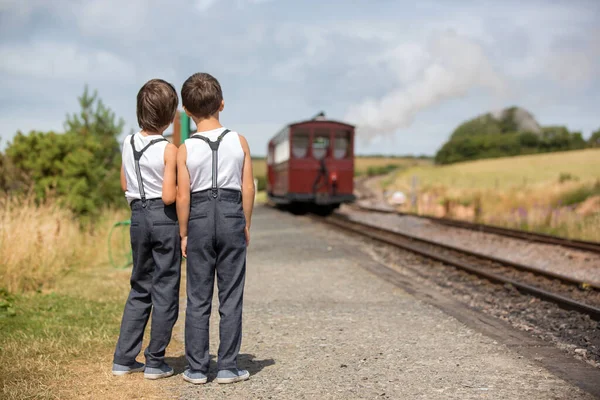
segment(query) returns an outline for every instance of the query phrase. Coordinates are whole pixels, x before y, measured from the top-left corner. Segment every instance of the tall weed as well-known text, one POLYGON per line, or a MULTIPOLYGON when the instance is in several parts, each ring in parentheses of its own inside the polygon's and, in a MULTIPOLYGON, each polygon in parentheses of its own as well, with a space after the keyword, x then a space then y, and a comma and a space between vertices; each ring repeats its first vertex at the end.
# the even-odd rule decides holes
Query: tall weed
POLYGON ((32 197, 19 197, 7 196, 0 199, 0 285, 10 292, 21 292, 41 290, 52 287, 56 279, 74 268, 82 268, 94 264, 108 263, 108 247, 106 239, 110 228, 115 221, 126 218, 126 211, 106 209, 102 213, 102 217, 92 225, 82 226, 72 213, 49 201, 38 205, 32 197))

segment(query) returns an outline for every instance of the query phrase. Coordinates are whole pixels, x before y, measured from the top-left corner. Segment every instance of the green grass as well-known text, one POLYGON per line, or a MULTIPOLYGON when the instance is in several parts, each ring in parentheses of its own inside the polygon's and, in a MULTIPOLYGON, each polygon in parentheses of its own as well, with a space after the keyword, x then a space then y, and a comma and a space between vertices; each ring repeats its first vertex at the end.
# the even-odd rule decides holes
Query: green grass
POLYGON ((140 387, 144 382, 115 380, 109 374, 112 356, 118 335, 121 317, 129 288, 130 269, 115 269, 103 263, 84 269, 73 270, 58 280, 50 291, 12 294, 0 289, 0 398, 23 399, 29 398, 54 399, 89 397, 92 392, 94 398, 110 398, 117 391, 134 395, 142 390, 150 398, 154 389, 140 387))
POLYGON ((100 359, 106 360, 106 354, 110 354, 112 346, 118 333, 119 321, 123 306, 123 301, 109 300, 94 300, 77 296, 55 293, 37 293, 8 296, 5 292, 2 300, 10 304, 9 308, 0 310, 0 398, 60 398, 61 388, 54 385, 64 381, 72 362, 78 361, 91 362, 100 359))
POLYGON ((556 200, 557 205, 568 206, 580 203, 584 201, 590 197, 600 195, 600 179, 594 185, 590 184, 576 187, 565 192, 556 200))

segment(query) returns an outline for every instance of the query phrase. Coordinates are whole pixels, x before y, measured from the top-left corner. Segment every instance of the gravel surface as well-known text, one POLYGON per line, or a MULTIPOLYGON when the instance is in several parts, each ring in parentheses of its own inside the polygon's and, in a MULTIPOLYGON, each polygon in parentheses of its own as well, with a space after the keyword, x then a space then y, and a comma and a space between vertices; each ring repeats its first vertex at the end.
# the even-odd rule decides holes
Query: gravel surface
MULTIPOLYGON (((357 256, 358 241, 301 217, 296 217, 257 206, 249 255, 244 314, 244 336, 239 364, 253 374, 248 382, 221 386, 212 381, 216 373, 213 363, 208 385, 195 386, 185 383, 179 375, 164 381, 176 398, 293 399, 356 399, 361 398, 420 399, 588 399, 592 397, 553 375, 533 361, 523 359, 510 349, 472 330, 433 307, 416 300, 405 292, 366 271, 359 265, 373 261, 363 253, 357 256)), ((214 315, 211 324, 211 351, 216 353, 218 334, 218 315, 214 315)), ((174 340, 183 341, 183 312, 179 319, 174 340)), ((180 354, 169 360, 181 372, 185 362, 180 354)))
POLYGON ((342 207, 339 211, 343 214, 348 215, 351 219, 400 232, 493 256, 579 279, 593 284, 600 285, 600 255, 558 246, 524 241, 499 235, 474 231, 442 225, 423 218, 371 212, 358 211, 349 207, 342 207))

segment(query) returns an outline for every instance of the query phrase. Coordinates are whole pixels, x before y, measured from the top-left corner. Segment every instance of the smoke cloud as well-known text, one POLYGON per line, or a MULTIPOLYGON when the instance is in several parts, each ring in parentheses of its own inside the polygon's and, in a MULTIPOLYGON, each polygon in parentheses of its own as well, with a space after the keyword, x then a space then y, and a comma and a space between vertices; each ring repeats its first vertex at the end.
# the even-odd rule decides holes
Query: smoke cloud
POLYGON ((464 37, 459 36, 453 32, 447 32, 434 38, 422 52, 406 51, 406 45, 401 46, 387 58, 391 68, 399 74, 399 86, 379 99, 367 99, 360 103, 349 108, 345 119, 356 124, 360 136, 369 137, 393 133, 399 129, 409 127, 418 113, 453 98, 464 96, 473 88, 484 88, 496 94, 502 94, 505 89, 505 82, 492 66, 480 45, 464 37), (417 70, 417 73, 410 73, 408 78, 402 74, 417 70))

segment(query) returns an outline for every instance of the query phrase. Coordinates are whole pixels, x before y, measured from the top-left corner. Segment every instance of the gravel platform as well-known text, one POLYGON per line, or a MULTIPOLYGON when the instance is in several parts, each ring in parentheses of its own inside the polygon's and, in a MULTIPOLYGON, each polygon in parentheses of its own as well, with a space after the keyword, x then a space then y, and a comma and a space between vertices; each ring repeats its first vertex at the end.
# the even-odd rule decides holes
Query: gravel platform
MULTIPOLYGON (((332 235, 332 231, 303 217, 294 217, 285 213, 258 206, 255 212, 248 261, 244 310, 244 333, 239 365, 251 372, 251 380, 231 385, 219 385, 214 382, 216 362, 212 363, 208 384, 196 386, 184 382, 180 375, 185 364, 184 356, 177 354, 168 361, 176 367, 178 375, 163 381, 175 398, 238 399, 543 399, 590 399, 594 397, 555 376, 535 362, 521 357, 507 347, 467 327, 434 307, 417 300, 406 292, 368 272, 363 266, 374 261, 347 242, 342 234, 332 235)), ((211 353, 215 354, 218 344, 218 315, 216 297, 211 324, 211 353)), ((173 340, 183 342, 183 307, 173 340)))
POLYGON ((589 252, 553 245, 532 242, 489 233, 480 232, 438 224, 433 221, 418 217, 360 211, 354 210, 348 207, 342 207, 341 212, 354 220, 393 230, 404 233, 492 256, 527 265, 546 271, 550 271, 600 286, 600 255, 589 252))

